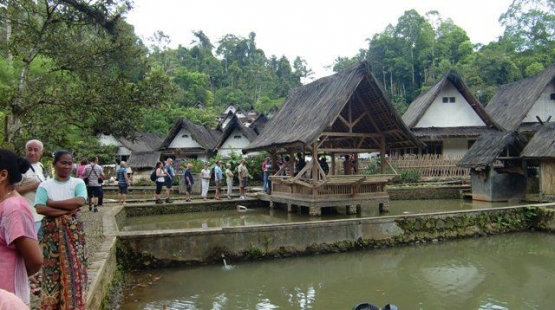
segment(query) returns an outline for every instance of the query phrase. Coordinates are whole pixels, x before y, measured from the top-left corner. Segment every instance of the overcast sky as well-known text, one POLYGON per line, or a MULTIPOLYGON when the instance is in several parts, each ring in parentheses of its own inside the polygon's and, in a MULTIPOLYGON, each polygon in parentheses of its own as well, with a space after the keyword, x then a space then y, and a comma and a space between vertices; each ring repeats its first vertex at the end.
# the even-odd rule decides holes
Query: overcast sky
POLYGON ((498 21, 499 16, 507 10, 512 0, 351 0, 337 1, 321 0, 135 0, 135 8, 125 19, 135 27, 135 32, 144 39, 152 36, 154 32, 161 30, 172 39, 171 47, 176 47, 180 44, 189 48, 193 39, 192 31, 202 30, 215 46, 225 33, 247 38, 250 32, 255 32, 257 47, 263 49, 267 57, 275 54, 278 58, 284 55, 292 62, 297 55, 306 60, 308 65, 315 73, 316 78, 331 74, 325 67, 331 65, 337 57, 354 57, 360 49, 369 47, 365 40, 383 31, 388 24, 397 24, 397 20, 406 10, 414 9, 424 16, 429 10, 437 10, 443 19, 451 18, 456 24, 466 31, 472 42, 486 44, 494 40, 502 34, 502 28, 498 21))

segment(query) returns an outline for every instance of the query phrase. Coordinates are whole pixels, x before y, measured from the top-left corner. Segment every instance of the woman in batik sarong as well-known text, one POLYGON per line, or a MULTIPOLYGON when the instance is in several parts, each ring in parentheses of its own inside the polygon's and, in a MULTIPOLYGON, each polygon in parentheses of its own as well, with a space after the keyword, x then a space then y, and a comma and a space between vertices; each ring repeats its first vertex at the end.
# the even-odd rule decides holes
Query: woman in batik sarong
POLYGON ((85 309, 87 276, 86 267, 85 236, 79 210, 87 200, 87 194, 86 187, 82 179, 71 177, 73 166, 73 157, 69 151, 58 151, 54 157, 53 166, 56 173, 55 177, 41 183, 37 190, 35 204, 38 213, 45 216, 42 222, 43 238, 41 242, 44 257, 42 290, 41 295, 41 309, 85 309))

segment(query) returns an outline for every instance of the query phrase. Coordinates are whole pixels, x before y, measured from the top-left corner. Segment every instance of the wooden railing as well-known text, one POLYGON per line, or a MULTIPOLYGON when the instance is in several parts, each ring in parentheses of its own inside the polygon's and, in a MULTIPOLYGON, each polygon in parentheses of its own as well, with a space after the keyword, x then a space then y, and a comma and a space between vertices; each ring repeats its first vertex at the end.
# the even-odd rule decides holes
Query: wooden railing
POLYGON ((333 175, 327 177, 325 181, 313 185, 310 180, 299 180, 295 181, 293 177, 273 176, 269 178, 272 180, 272 195, 288 195, 315 199, 319 200, 337 198, 345 198, 359 196, 386 195, 385 186, 393 180, 397 175, 333 175))

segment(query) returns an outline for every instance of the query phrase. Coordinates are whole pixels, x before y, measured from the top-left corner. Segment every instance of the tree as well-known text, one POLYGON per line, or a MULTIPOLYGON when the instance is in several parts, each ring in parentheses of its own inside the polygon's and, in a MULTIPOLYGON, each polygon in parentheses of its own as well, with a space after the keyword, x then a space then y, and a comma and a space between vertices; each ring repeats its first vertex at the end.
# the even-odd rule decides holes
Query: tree
POLYGON ((510 40, 515 44, 517 51, 523 51, 531 49, 551 47, 555 38, 555 0, 513 0, 507 11, 500 16, 499 21, 505 28, 503 36, 510 40))
POLYGON ((128 1, 97 1, 90 4, 72 0, 44 1, 26 1, 0 0, 0 17, 2 30, 6 35, 0 46, 4 65, 10 69, 2 81, 0 107, 5 111, 4 144, 9 145, 18 137, 19 141, 33 135, 48 142, 51 136, 58 136, 60 141, 74 129, 90 134, 104 132, 128 137, 135 132, 137 120, 141 118, 140 106, 157 106, 171 90, 167 77, 159 70, 150 68, 146 57, 146 49, 142 46, 130 27, 119 17, 129 9, 128 1))

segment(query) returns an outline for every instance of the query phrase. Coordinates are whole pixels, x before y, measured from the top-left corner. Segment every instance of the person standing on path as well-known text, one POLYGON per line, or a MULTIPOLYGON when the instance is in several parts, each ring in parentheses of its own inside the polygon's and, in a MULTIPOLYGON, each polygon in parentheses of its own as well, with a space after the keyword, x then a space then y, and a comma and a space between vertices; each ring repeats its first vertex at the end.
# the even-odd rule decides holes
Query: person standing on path
POLYGON ((36 274, 40 269, 43 263, 43 256, 37 238, 37 233, 35 229, 33 215, 26 200, 15 190, 16 184, 22 180, 22 176, 30 167, 29 161, 18 157, 11 151, 0 148, 0 275, 0 288, 16 295, 26 304, 30 305, 30 296, 28 276, 36 274))
MULTIPOLYGON (((37 240, 41 241, 42 234, 41 227, 42 215, 38 214, 34 206, 35 196, 36 190, 41 182, 46 181, 46 171, 41 162, 40 161, 44 150, 43 143, 39 140, 34 139, 28 141, 25 145, 25 157, 30 164, 30 168, 22 176, 21 182, 17 184, 16 191, 26 199, 34 218, 34 222, 37 233, 37 240)), ((31 282, 31 289, 32 293, 37 294, 40 292, 40 280, 41 282, 40 272, 34 275, 31 275, 29 279, 31 282)))
POLYGON ((232 190, 233 182, 234 175, 231 169, 231 163, 228 163, 225 171, 227 188, 227 197, 228 199, 232 199, 231 194, 232 194, 232 190))
POLYGON ((175 176, 174 170, 173 167, 173 159, 171 158, 167 158, 164 169, 166 174, 164 180, 165 178, 166 193, 166 197, 165 202, 168 203, 172 203, 173 201, 170 196, 171 196, 171 192, 173 184, 173 180, 175 176))
POLYGON ((205 201, 207 200, 207 196, 211 175, 208 162, 204 162, 204 169, 202 169, 200 174, 201 182, 201 196, 205 201))
POLYGON ((127 172, 127 164, 125 161, 121 161, 120 166, 116 172, 117 179, 118 185, 118 202, 121 204, 125 205, 126 201, 126 196, 128 193, 128 188, 131 182, 129 178, 129 174, 127 172))
POLYGON ((162 189, 165 183, 165 178, 166 174, 164 168, 163 169, 164 165, 161 161, 157 161, 155 168, 156 182, 155 180, 156 185, 155 196, 156 201, 154 202, 157 204, 163 204, 163 202, 160 196, 162 189))
POLYGON ((30 164, 30 168, 22 176, 22 180, 18 184, 16 189, 20 195, 22 195, 27 201, 33 214, 37 235, 40 241, 40 227, 43 216, 37 213, 34 207, 35 193, 40 183, 46 180, 46 171, 40 162, 43 152, 43 143, 38 140, 29 140, 25 146, 25 157, 30 164))
POLYGON ((192 201, 190 199, 190 197, 192 191, 192 187, 194 183, 193 176, 191 172, 191 168, 194 166, 190 163, 188 163, 185 171, 184 177, 186 188, 185 195, 186 193, 186 201, 188 202, 192 201))
POLYGON ((240 199, 246 199, 246 190, 248 178, 250 178, 251 177, 248 171, 246 159, 242 157, 241 162, 241 163, 238 168, 239 177, 240 183, 240 199))
POLYGON ((91 161, 85 168, 83 174, 86 179, 88 179, 87 190, 88 198, 89 211, 98 212, 97 207, 101 207, 103 203, 103 195, 102 184, 105 177, 103 172, 103 168, 98 164, 98 157, 94 156, 91 161))
POLYGON ((86 309, 87 264, 84 227, 79 209, 87 202, 87 191, 83 179, 71 177, 73 165, 73 157, 69 151, 57 151, 54 156, 53 164, 55 171, 55 177, 39 184, 36 195, 35 204, 38 213, 44 215, 42 226, 43 230, 43 238, 41 242, 44 257, 42 290, 41 295, 41 309, 86 309))
POLYGON ((215 188, 216 186, 215 193, 215 200, 220 200, 220 194, 223 177, 223 175, 222 171, 220 167, 221 164, 221 160, 217 160, 214 168, 215 188))

